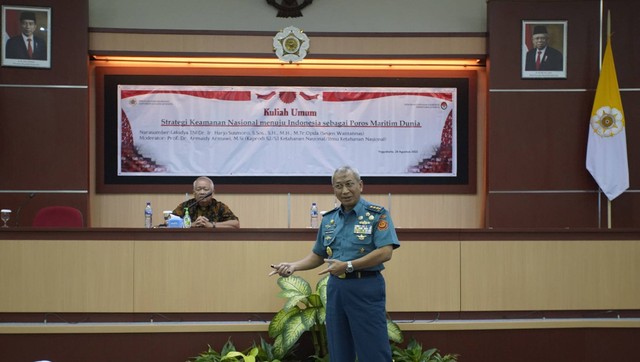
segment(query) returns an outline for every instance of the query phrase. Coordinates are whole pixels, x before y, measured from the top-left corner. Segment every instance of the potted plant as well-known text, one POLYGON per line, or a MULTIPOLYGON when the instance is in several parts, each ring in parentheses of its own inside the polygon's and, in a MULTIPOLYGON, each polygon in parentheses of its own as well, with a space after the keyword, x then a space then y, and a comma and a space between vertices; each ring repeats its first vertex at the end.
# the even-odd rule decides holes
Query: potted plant
POLYGON ((412 338, 405 349, 402 348, 396 345, 392 345, 393 362, 456 362, 458 355, 452 354, 448 354, 443 357, 435 347, 424 351, 422 345, 412 338))
POLYGON ((232 340, 228 340, 223 347, 221 352, 215 351, 209 344, 207 351, 202 352, 199 356, 193 357, 186 361, 188 362, 221 362, 222 358, 228 354, 229 352, 236 351, 235 347, 231 341, 232 340))
MULTIPOLYGON (((296 275, 278 278, 277 282, 281 290, 278 295, 287 299, 282 309, 274 316, 269 325, 268 332, 270 337, 275 339, 273 345, 266 342, 262 337, 259 346, 254 342, 252 346, 244 352, 236 351, 235 347, 229 339, 226 343, 219 354, 208 345, 208 350, 193 358, 186 362, 217 362, 232 361, 255 362, 279 362, 292 361, 291 357, 301 336, 306 332, 310 332, 314 348, 314 355, 310 356, 315 362, 329 362, 326 333, 326 311, 325 307, 327 298, 326 292, 328 276, 319 280, 314 292, 308 282, 302 278, 296 275)), ((403 335, 398 325, 387 317, 387 329, 391 345, 394 362, 456 362, 458 355, 454 354, 449 354, 442 356, 436 347, 423 352, 422 345, 412 338, 405 349, 396 344, 403 342, 403 335)))
MULTIPOLYGON (((314 358, 318 361, 327 359, 328 353, 326 334, 326 311, 325 307, 327 299, 326 292, 328 276, 324 277, 317 282, 315 293, 308 282, 301 277, 293 275, 288 277, 280 277, 277 282, 282 291, 277 295, 287 299, 283 307, 273 318, 269 326, 269 336, 274 339, 274 354, 281 358, 297 345, 298 340, 304 332, 310 332, 314 348, 314 358)), ((389 338, 392 342, 401 343, 403 339, 401 329, 391 320, 387 318, 387 327, 389 338)))
POLYGON ((237 351, 231 340, 227 340, 220 353, 216 351, 209 345, 207 351, 201 353, 199 356, 190 358, 187 362, 222 362, 226 361, 263 362, 282 362, 273 355, 273 346, 268 343, 261 337, 261 341, 260 345, 253 344, 245 353, 237 351))

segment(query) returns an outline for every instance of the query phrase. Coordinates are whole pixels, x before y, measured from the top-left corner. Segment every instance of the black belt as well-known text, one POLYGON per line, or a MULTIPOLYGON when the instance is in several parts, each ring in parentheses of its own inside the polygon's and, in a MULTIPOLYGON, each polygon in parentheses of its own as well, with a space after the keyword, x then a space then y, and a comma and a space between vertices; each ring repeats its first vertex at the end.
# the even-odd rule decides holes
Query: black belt
POLYGON ((377 276, 380 272, 378 271, 353 271, 353 272, 340 275, 338 278, 343 279, 357 279, 373 277, 377 276))

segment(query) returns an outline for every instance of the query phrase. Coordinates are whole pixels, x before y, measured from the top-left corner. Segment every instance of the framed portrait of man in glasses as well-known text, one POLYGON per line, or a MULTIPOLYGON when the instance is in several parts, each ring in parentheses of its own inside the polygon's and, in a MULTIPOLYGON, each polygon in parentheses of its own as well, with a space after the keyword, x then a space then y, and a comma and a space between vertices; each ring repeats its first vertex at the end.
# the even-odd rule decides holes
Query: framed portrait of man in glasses
POLYGON ((2 56, 1 58, 2 66, 20 67, 41 68, 51 68, 51 8, 41 7, 2 6, 2 22, 3 26, 2 41, 2 56))
POLYGON ((558 78, 562 79, 567 77, 567 69, 566 65, 567 51, 567 21, 557 21, 553 20, 543 21, 525 21, 522 22, 522 52, 521 56, 522 68, 522 78, 538 78, 543 79, 558 78))

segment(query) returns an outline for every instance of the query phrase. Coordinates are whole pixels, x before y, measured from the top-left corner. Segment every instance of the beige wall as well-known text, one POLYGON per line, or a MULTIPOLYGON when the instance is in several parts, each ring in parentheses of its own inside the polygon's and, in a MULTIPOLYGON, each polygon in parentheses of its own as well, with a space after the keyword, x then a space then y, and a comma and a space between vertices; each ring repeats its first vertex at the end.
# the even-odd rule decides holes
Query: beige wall
POLYGON ((299 18, 278 18, 276 9, 268 5, 266 1, 252 0, 175 1, 169 0, 140 0, 136 1, 122 0, 89 0, 89 22, 91 27, 137 29, 178 29, 248 31, 277 31, 291 24, 309 32, 486 32, 486 0, 400 0, 396 1, 364 0, 328 0, 316 1, 302 11, 303 16, 299 18))
MULTIPOLYGON (((399 195, 391 195, 391 213, 397 228, 479 228, 482 223, 482 197, 478 195, 399 195)), ((234 212, 240 219, 242 228, 303 228, 309 226, 309 205, 313 202, 318 202, 322 211, 333 207, 334 199, 328 186, 325 194, 291 194, 290 199, 291 208, 289 211, 289 196, 285 194, 224 194, 222 189, 216 197, 230 206, 234 212)), ((92 218, 91 223, 93 227, 143 227, 143 209, 146 201, 151 201, 154 209, 154 223, 159 224, 162 210, 171 210, 185 199, 183 194, 92 194, 91 201, 92 218)), ((369 201, 388 207, 389 195, 362 195, 369 201)), ((190 185, 185 185, 185 191, 189 191, 190 185)))

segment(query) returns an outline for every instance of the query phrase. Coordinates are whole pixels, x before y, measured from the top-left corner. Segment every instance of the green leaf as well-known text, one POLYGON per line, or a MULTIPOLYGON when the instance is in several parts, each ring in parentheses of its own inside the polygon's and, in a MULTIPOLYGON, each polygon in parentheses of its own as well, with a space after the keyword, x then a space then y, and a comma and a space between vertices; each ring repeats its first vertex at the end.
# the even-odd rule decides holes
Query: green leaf
POLYGON ((285 356, 285 355, 288 351, 289 350, 285 348, 284 343, 283 335, 279 334, 275 339, 273 345, 273 350, 275 355, 280 356, 285 356))
POLYGON ((277 294, 279 295, 277 296, 284 298, 288 298, 300 296, 306 297, 306 296, 302 294, 297 290, 293 289, 289 289, 287 290, 283 290, 277 294))
POLYGON ((307 297, 309 304, 310 305, 314 307, 319 307, 323 306, 323 304, 319 295, 315 293, 313 293, 307 297))
POLYGON ((270 344, 261 336, 260 339, 260 345, 259 347, 257 356, 259 360, 264 361, 274 361, 275 357, 273 351, 274 347, 270 344))
POLYGON ((300 316, 301 314, 301 319, 306 331, 310 330, 316 323, 316 317, 318 309, 316 308, 308 308, 306 309, 301 311, 300 316))
POLYGON ((326 283, 324 284, 319 286, 319 287, 317 290, 317 292, 320 296, 323 306, 326 306, 327 302, 327 287, 326 283))
POLYGON ((303 322, 300 313, 291 317, 287 322, 285 326, 284 330, 282 334, 283 338, 283 346, 285 350, 289 350, 292 346, 296 344, 301 335, 307 330, 303 322))
POLYGON ((221 356, 225 356, 231 351, 236 351, 235 347, 229 338, 225 344, 222 349, 220 353, 221 356))
POLYGON ((247 356, 251 356, 254 357, 258 355, 258 351, 259 351, 257 347, 253 347, 249 352, 247 355, 247 356))
POLYGON ((429 359, 430 359, 436 355, 436 354, 439 355, 437 348, 431 348, 424 352, 423 355, 424 356, 429 359))
POLYGON ((207 345, 208 347, 207 351, 201 353, 199 356, 190 358, 194 362, 219 362, 221 357, 219 353, 213 349, 210 345, 207 345))
POLYGON ((284 310, 288 310, 293 308, 297 308, 298 304, 302 303, 302 304, 306 306, 307 304, 307 300, 306 296, 301 295, 290 298, 283 307, 284 310))
POLYGON ((324 307, 320 308, 319 308, 316 317, 317 315, 317 320, 318 324, 322 324, 321 325, 326 323, 326 308, 324 307))
POLYGON ((397 324, 390 319, 387 319, 387 330, 390 342, 391 341, 397 343, 402 343, 403 341, 403 336, 402 332, 397 324))
POLYGON ((244 354, 240 352, 236 351, 231 351, 226 354, 222 359, 221 361, 229 360, 233 361, 237 361, 237 357, 242 357, 243 361, 248 362, 254 362, 256 361, 256 357, 254 356, 258 355, 258 348, 254 347, 247 353, 249 354, 244 354))
POLYGON ((242 352, 233 351, 229 351, 221 360, 221 361, 225 361, 229 360, 233 361, 237 361, 237 358, 235 357, 240 357, 241 355, 244 359, 244 354, 240 353, 242 352))
POLYGON ((327 274, 317 282, 316 287, 316 289, 317 291, 324 287, 325 289, 329 279, 329 274, 327 274))
POLYGON ((270 337, 274 338, 279 335, 284 331, 286 323, 291 317, 300 313, 300 308, 296 307, 288 310, 282 309, 274 316, 269 325, 268 332, 270 337))
POLYGON ((322 286, 326 286, 328 283, 330 274, 326 274, 323 278, 318 281, 317 286, 318 288, 322 286))
POLYGON ((309 296, 312 292, 311 287, 307 281, 300 277, 294 275, 289 277, 281 277, 276 281, 282 290, 297 290, 302 295, 309 296))

